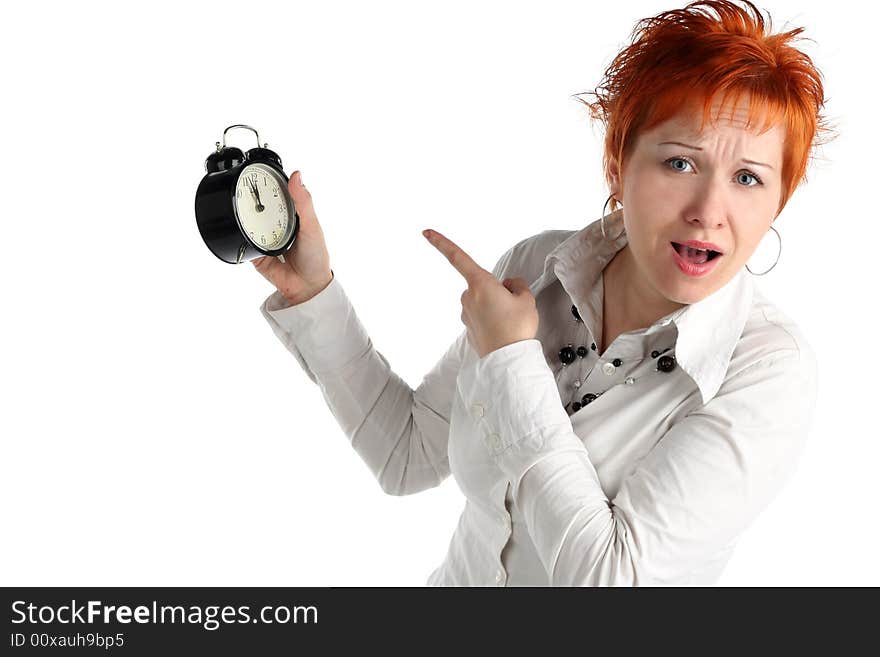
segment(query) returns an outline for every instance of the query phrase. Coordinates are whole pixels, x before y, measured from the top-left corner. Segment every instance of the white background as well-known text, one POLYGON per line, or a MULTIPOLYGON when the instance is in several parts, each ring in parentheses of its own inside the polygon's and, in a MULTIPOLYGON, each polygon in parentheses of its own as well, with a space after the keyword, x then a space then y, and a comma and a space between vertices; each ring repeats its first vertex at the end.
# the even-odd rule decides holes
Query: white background
MULTIPOLYGON (((333 266, 373 341, 398 373, 415 388, 461 330, 460 297, 465 282, 420 233, 431 226, 453 239, 488 269, 514 242, 549 228, 577 229, 598 218, 607 194, 601 170, 601 129, 572 95, 593 89, 639 19, 686 3, 646 0, 600 5, 590 2, 212 2, 197 3, 16 3, 6 8, 0 26, 3 84, 3 193, 2 450, 0 470, 0 585, 421 585, 443 558, 465 502, 453 479, 413 497, 387 497, 351 447, 319 393, 272 332, 258 308, 273 289, 250 265, 225 265, 206 248, 195 224, 194 197, 207 157, 229 124, 248 123, 281 155, 287 175, 300 168, 326 236, 333 266)), ((876 105, 866 95, 878 9, 863 3, 776 0, 758 5, 772 14, 774 32, 802 25, 811 41, 799 42, 825 75, 827 112, 840 130, 775 224, 785 246, 778 266, 757 285, 801 326, 820 357, 820 409, 796 477, 744 535, 720 585, 880 585, 878 514, 876 259, 876 105)), ((754 272, 768 268, 776 254, 776 237, 770 234, 751 262, 754 272)), ((250 149, 256 138, 242 130, 229 132, 228 143, 250 149)))

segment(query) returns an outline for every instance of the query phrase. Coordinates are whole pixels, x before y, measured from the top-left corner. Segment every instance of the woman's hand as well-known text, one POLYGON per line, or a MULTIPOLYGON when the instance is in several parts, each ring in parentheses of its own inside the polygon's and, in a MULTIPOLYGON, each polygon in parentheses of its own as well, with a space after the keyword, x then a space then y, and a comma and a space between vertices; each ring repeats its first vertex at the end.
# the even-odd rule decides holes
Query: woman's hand
POLYGON ((328 286, 333 277, 323 233, 316 216, 310 193, 302 184, 299 171, 295 171, 288 181, 288 188, 300 221, 297 237, 285 254, 285 263, 272 256, 262 256, 251 260, 256 270, 274 285, 283 296, 292 304, 301 303, 314 296, 328 286))
POLYGON ((461 294, 462 310, 461 318, 468 330, 468 339, 481 358, 495 350, 518 341, 532 339, 536 336, 539 322, 535 299, 526 281, 522 277, 506 278, 500 283, 492 273, 478 266, 472 258, 453 242, 436 231, 427 230, 422 233, 435 248, 439 250, 465 279, 469 287, 461 294))

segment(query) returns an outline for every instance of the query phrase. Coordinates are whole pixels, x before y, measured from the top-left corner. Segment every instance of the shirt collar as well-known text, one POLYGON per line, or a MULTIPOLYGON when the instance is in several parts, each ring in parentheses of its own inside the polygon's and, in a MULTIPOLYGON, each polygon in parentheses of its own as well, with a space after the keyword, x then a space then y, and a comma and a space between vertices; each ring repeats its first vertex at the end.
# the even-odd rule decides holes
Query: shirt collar
MULTIPOLYGON (((646 334, 661 330, 673 323, 676 330, 675 357, 678 364, 699 387, 704 405, 715 396, 726 375, 731 356, 740 338, 751 308, 753 297, 753 282, 743 267, 727 284, 699 301, 685 306, 657 320, 646 330, 646 334)), ((612 241, 602 236, 600 220, 597 220, 567 237, 545 256, 543 274, 531 284, 531 291, 535 295, 557 278, 569 293, 579 308, 587 308, 587 297, 598 298, 592 291, 602 283, 601 276, 603 269, 628 242, 625 232, 612 241)), ((619 231, 620 222, 613 216, 623 210, 618 210, 606 217, 608 225, 614 226, 613 232, 619 231)))

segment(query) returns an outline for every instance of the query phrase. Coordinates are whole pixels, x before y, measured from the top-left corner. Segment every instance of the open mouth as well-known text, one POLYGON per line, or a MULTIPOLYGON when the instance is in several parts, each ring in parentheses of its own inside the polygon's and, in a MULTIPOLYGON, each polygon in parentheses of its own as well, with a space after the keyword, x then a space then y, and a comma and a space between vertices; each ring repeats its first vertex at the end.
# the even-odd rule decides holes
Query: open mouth
POLYGON ((721 255, 719 252, 708 249, 696 249, 691 247, 687 247, 672 241, 671 243, 680 256, 686 261, 693 264, 702 264, 712 260, 721 255))

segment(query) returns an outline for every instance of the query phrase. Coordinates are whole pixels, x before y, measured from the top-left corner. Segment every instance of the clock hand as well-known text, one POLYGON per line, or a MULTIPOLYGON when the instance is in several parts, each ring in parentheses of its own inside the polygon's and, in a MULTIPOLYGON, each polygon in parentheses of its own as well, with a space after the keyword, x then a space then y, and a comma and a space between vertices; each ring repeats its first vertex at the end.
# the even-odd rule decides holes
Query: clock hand
POLYGON ((259 194, 255 183, 248 177, 247 182, 248 186, 251 193, 257 201, 257 204, 254 209, 258 212, 262 212, 265 208, 262 204, 259 198, 259 194))

